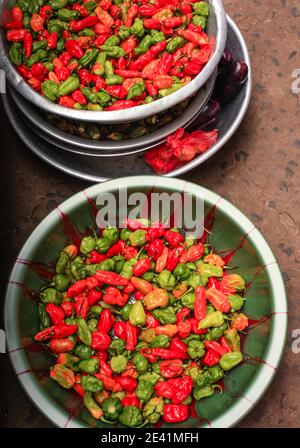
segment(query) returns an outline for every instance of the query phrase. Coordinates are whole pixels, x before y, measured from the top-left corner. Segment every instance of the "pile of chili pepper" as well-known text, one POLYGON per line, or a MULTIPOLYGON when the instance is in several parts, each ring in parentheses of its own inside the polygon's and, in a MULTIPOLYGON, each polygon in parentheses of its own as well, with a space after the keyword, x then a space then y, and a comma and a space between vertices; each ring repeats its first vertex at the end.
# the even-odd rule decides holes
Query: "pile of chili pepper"
POLYGON ((50 370, 50 377, 62 387, 75 390, 82 398, 85 406, 94 418, 105 422, 133 427, 155 424, 161 419, 168 423, 176 423, 188 419, 191 401, 198 401, 213 395, 220 389, 219 383, 226 373, 243 361, 239 332, 248 327, 248 318, 241 312, 244 302, 245 281, 240 275, 227 270, 224 260, 202 239, 194 239, 177 228, 167 228, 161 222, 150 225, 149 221, 127 219, 125 228, 105 228, 83 238, 79 248, 72 244, 62 250, 56 264, 56 272, 50 284, 41 289, 39 306, 40 330, 34 337, 51 350, 56 358, 56 363, 50 370))
POLYGON ((12 8, 9 20, 4 26, 6 30, 6 39, 10 44, 9 56, 18 71, 33 88, 50 100, 66 107, 78 109, 99 111, 104 110, 111 111, 124 109, 148 103, 177 91, 198 75, 211 56, 211 43, 205 31, 209 8, 207 1, 155 0, 150 3, 146 0, 101 0, 97 2, 93 0, 17 0, 16 6, 12 8))

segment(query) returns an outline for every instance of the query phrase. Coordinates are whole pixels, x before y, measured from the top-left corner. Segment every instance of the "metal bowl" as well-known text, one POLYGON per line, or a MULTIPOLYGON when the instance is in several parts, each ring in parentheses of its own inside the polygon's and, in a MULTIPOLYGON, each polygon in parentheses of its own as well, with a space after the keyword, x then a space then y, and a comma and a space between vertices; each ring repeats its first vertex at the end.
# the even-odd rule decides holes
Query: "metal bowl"
MULTIPOLYGON (((227 30, 227 22, 222 0, 208 0, 210 7, 210 13, 207 25, 207 35, 215 37, 215 44, 212 56, 202 71, 188 84, 172 94, 151 103, 119 111, 104 111, 100 112, 88 111, 82 111, 63 107, 46 99, 30 87, 28 83, 18 74, 8 57, 5 38, 4 30, 1 30, 0 39, 0 66, 5 70, 8 80, 15 88, 18 92, 35 105, 48 112, 69 118, 77 119, 81 121, 86 121, 104 123, 116 123, 132 121, 145 118, 159 113, 170 108, 199 91, 213 74, 220 60, 225 46, 227 30)), ((2 25, 9 14, 9 9, 15 4, 14 0, 0 0, 0 21, 2 25)))
MULTIPOLYGON (((142 153, 129 155, 125 158, 121 157, 111 157, 108 164, 105 159, 72 154, 47 143, 36 134, 29 129, 9 95, 2 95, 3 104, 11 124, 20 138, 28 148, 42 160, 54 167, 68 174, 78 178, 92 182, 102 182, 114 178, 125 176, 129 174, 139 174, 143 175, 152 173, 151 168, 145 164, 142 153)), ((219 123, 219 140, 210 150, 205 153, 200 155, 192 161, 180 168, 169 173, 168 177, 178 176, 198 166, 218 151, 227 142, 237 129, 245 115, 250 101, 252 81, 252 75, 249 55, 246 44, 239 29, 232 19, 227 16, 228 24, 228 31, 227 46, 232 52, 235 58, 242 59, 249 65, 249 77, 242 90, 226 108, 221 111, 219 123)))
MULTIPOLYGON (((214 88, 217 72, 215 71, 213 75, 195 97, 191 100, 189 104, 180 116, 174 118, 171 122, 151 133, 141 137, 128 140, 118 141, 96 141, 68 133, 59 129, 47 119, 44 112, 36 108, 15 90, 11 87, 8 89, 15 103, 22 114, 28 121, 33 131, 38 133, 44 140, 61 148, 79 154, 94 156, 109 156, 125 155, 138 152, 150 148, 163 141, 167 135, 174 132, 180 127, 187 127, 191 122, 198 115, 208 102, 214 88)), ((117 131, 119 125, 115 125, 117 131)))

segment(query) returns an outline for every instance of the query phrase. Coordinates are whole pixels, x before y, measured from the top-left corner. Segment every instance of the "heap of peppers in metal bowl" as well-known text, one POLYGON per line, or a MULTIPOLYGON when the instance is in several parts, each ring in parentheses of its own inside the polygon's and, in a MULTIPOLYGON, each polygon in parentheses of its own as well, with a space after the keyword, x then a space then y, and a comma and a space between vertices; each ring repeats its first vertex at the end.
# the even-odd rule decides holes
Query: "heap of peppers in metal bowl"
POLYGON ((219 383, 228 372, 242 362, 239 332, 248 327, 248 317, 241 312, 244 302, 245 281, 240 275, 227 270, 225 262, 204 239, 185 237, 184 232, 176 228, 167 228, 159 222, 149 227, 149 222, 127 219, 126 228, 107 228, 82 239, 80 247, 71 244, 62 250, 56 265, 56 272, 51 283, 40 292, 39 310, 41 331, 35 335, 35 340, 47 345, 56 357, 56 363, 50 370, 50 377, 66 389, 74 389, 82 398, 85 406, 94 418, 110 424, 118 424, 133 427, 155 424, 161 420, 167 423, 184 422, 189 416, 192 404, 222 391, 219 383))
POLYGON ((209 12, 208 3, 204 1, 156 0, 150 3, 145 0, 138 2, 127 0, 102 0, 98 2, 91 0, 51 0, 45 1, 17 0, 17 5, 11 9, 11 20, 4 25, 6 29, 6 39, 11 45, 9 52, 10 59, 24 79, 35 89, 50 100, 66 107, 99 111, 104 110, 110 111, 124 109, 148 103, 171 94, 188 83, 200 72, 211 56, 211 42, 204 30, 209 12))

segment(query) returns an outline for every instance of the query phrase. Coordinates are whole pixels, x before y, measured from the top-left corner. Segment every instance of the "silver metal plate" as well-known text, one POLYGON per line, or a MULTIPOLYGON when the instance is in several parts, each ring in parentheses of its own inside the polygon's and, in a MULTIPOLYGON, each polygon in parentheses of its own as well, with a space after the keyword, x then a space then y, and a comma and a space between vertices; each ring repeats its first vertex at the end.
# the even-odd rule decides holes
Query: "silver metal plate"
MULTIPOLYGON (((27 128, 18 112, 13 102, 8 96, 3 96, 3 102, 10 121, 15 130, 19 136, 32 152, 49 164, 66 173, 85 180, 93 182, 102 182, 110 179, 128 175, 147 174, 152 174, 151 168, 145 164, 142 153, 130 155, 125 158, 121 157, 111 157, 108 164, 106 159, 77 155, 63 151, 45 142, 27 128)), ((192 161, 180 168, 168 173, 167 177, 179 176, 198 166, 218 151, 227 142, 237 129, 244 117, 250 101, 252 85, 252 74, 248 50, 242 35, 234 22, 227 16, 228 24, 228 33, 227 46, 232 52, 235 58, 242 59, 249 65, 249 77, 242 90, 227 107, 222 110, 218 127, 219 129, 219 140, 210 150, 205 153, 198 156, 192 161)))

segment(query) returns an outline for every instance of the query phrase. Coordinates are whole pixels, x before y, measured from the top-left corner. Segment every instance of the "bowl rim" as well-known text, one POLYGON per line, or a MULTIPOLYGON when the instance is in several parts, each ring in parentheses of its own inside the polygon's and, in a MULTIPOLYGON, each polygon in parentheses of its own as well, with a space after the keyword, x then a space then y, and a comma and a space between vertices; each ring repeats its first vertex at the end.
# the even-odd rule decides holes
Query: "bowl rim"
MULTIPOLYGON (((131 108, 118 111, 100 111, 102 112, 88 111, 72 110, 72 118, 85 121, 104 123, 116 123, 136 120, 137 113, 141 119, 168 109, 198 91, 207 81, 212 75, 220 60, 226 44, 227 26, 226 15, 222 0, 209 0, 213 8, 216 19, 217 30, 215 51, 213 55, 199 74, 185 86, 168 96, 155 101, 151 103, 131 108)), ((63 117, 70 118, 70 109, 59 105, 50 101, 42 96, 28 85, 11 63, 6 53, 3 37, 0 37, 0 64, 4 70, 9 81, 24 97, 35 105, 45 110, 59 115, 63 117)))
MULTIPOLYGON (((219 195, 201 186, 179 179, 172 179, 156 176, 130 176, 97 184, 79 192, 67 199, 45 217, 33 231, 18 254, 18 258, 30 258, 31 249, 37 240, 41 240, 47 235, 49 227, 55 225, 60 218, 57 208, 67 214, 79 205, 87 201, 87 197, 93 197, 108 190, 118 189, 120 185, 130 188, 146 187, 153 188, 157 187, 175 191, 186 191, 204 198, 212 206, 217 205, 218 209, 226 215, 234 218, 240 228, 255 247, 259 247, 258 253, 262 260, 268 276, 273 299, 272 308, 272 326, 268 343, 264 355, 264 360, 246 390, 226 412, 212 421, 207 427, 219 428, 232 427, 249 413, 266 391, 275 375, 284 351, 287 334, 288 312, 287 296, 281 272, 275 257, 268 244, 260 232, 248 218, 230 202, 219 195)), ((14 324, 18 311, 19 300, 12 282, 22 281, 27 266, 15 262, 11 272, 5 296, 5 309, 4 318, 8 352, 9 356, 18 379, 29 398, 44 415, 58 427, 81 428, 89 426, 77 418, 73 418, 50 397, 37 380, 35 375, 32 371, 24 350, 21 346, 20 330, 14 324)))

